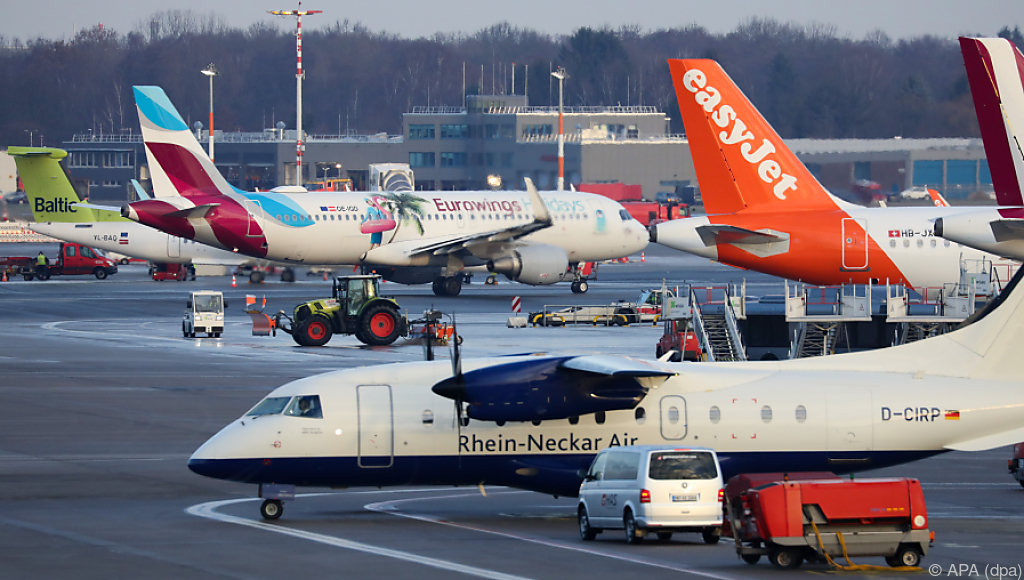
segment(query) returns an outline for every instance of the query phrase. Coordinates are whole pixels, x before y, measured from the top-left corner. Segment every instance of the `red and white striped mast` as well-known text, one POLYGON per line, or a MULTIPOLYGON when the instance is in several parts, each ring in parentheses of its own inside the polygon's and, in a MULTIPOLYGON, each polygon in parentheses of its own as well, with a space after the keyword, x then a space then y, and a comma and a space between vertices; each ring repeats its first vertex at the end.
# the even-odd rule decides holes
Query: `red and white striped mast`
POLYGON ((304 77, 302 66, 302 34, 301 25, 303 16, 308 15, 321 14, 322 10, 302 10, 300 1, 298 10, 283 10, 267 11, 271 14, 282 16, 297 16, 297 30, 296 34, 297 48, 297 110, 296 131, 297 135, 296 146, 296 185, 302 186, 302 161, 304 153, 302 122, 302 81, 304 77))

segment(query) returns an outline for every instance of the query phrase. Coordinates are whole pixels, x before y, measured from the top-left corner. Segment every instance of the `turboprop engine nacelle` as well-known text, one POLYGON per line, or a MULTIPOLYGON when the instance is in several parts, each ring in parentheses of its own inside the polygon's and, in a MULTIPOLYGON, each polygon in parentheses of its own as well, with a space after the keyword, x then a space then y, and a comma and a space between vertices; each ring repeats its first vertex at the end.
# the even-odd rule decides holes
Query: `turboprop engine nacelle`
POLYGON ((490 272, 503 274, 513 281, 533 285, 545 285, 554 284, 562 281, 568 268, 568 257, 564 249, 556 246, 539 244, 522 246, 514 249, 510 255, 494 259, 488 262, 487 267, 490 272))

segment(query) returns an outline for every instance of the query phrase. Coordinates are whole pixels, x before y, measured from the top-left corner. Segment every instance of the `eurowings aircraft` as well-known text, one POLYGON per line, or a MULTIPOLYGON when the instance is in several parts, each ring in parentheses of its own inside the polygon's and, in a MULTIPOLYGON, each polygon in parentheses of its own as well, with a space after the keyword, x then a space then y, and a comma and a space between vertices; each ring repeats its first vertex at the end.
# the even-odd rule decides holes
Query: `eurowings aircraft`
POLYGON ((870 283, 942 288, 944 283, 959 282, 962 260, 986 259, 999 264, 1001 258, 935 237, 932 225, 933 219, 962 211, 955 208, 927 207, 868 208, 843 202, 824 189, 714 60, 670 60, 669 63, 707 215, 660 223, 650 231, 652 241, 730 265, 814 284, 870 283))
POLYGON ((972 211, 967 208, 959 208, 961 213, 936 220, 936 234, 953 241, 1009 258, 1024 261, 1024 152, 1021 141, 1024 137, 1024 56, 1011 40, 1000 38, 976 38, 960 37, 960 43, 994 188, 999 207, 976 208, 972 211))
POLYGON ((157 263, 233 266, 256 263, 256 259, 215 248, 150 228, 121 217, 119 213, 96 209, 92 206, 82 205, 59 161, 67 156, 66 152, 59 149, 36 147, 10 147, 8 152, 14 159, 31 205, 36 222, 29 226, 32 230, 58 239, 87 245, 102 250, 115 252, 157 263))
POLYGON ((482 267, 524 284, 544 285, 571 280, 573 293, 586 292, 588 284, 580 266, 584 262, 618 258, 641 251, 648 242, 646 230, 620 204, 604 196, 575 192, 538 192, 528 183, 528 191, 446 192, 419 191, 383 192, 379 194, 338 192, 310 193, 243 192, 229 185, 210 160, 160 87, 134 87, 156 198, 130 203, 121 210, 126 218, 173 234, 248 256, 294 263, 357 264, 397 268, 390 278, 402 283, 434 282, 434 292, 443 295, 457 295, 461 289, 460 271, 467 267, 482 267))
POLYGON ((397 363, 343 370, 301 379, 281 386, 198 448, 187 463, 196 474, 243 483, 333 487, 401 485, 503 485, 557 495, 575 496, 581 480, 577 470, 587 467, 599 449, 626 444, 664 444, 712 447, 718 452, 725 478, 744 472, 828 471, 847 473, 901 464, 952 450, 979 451, 1024 440, 1024 288, 1021 271, 975 323, 945 335, 886 349, 806 359, 725 363, 689 363, 647 362, 623 356, 512 356, 473 360, 397 363))

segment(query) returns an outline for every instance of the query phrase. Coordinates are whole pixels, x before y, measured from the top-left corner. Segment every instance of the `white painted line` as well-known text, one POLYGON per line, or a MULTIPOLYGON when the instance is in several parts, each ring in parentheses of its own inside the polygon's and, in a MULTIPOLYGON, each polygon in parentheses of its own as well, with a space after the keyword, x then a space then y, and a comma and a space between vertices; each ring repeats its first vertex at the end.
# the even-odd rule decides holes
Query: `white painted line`
MULTIPOLYGON (((209 502, 189 507, 185 511, 189 514, 227 523, 268 531, 332 546, 395 559, 477 577, 501 580, 530 580, 528 578, 461 564, 453 562, 371 545, 275 524, 217 513, 215 509, 228 505, 246 502, 258 501, 258 497, 209 502)), ((332 494, 304 494, 296 497, 307 497, 332 494)), ((425 491, 423 490, 394 490, 399 492, 425 491)), ((382 492, 348 492, 351 493, 383 493, 382 492)))
MULTIPOLYGON (((681 564, 673 564, 620 554, 606 552, 573 544, 520 535, 447 521, 435 516, 424 516, 404 513, 397 510, 396 505, 409 502, 450 498, 476 496, 478 493, 464 493, 464 494, 384 501, 365 505, 366 509, 425 522, 439 524, 477 532, 495 535, 554 548, 568 550, 627 562, 635 564, 660 568, 720 580, 736 580, 732 577, 702 570, 681 564)), ((501 493, 531 493, 526 491, 511 491, 501 493)))

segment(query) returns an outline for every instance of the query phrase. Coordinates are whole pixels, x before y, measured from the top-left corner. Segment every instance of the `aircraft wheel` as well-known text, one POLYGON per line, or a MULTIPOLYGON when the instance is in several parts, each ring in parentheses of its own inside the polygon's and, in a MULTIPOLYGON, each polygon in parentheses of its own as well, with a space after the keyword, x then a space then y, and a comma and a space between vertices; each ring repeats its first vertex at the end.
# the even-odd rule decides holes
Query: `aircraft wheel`
POLYGON ((591 541, 595 539, 598 532, 599 531, 591 527, 588 514, 586 509, 584 506, 580 506, 578 512, 578 520, 580 536, 585 541, 591 541))
POLYGON ((285 268, 281 274, 281 282, 295 282, 295 274, 293 268, 285 268))
POLYGON ((432 285, 432 290, 434 294, 438 296, 442 296, 446 295, 445 293, 444 284, 445 278, 441 277, 438 277, 433 280, 432 285))
POLYGON ((402 330, 399 315, 395 307, 386 301, 380 301, 376 304, 372 304, 366 308, 360 318, 359 325, 361 332, 361 340, 368 345, 379 346, 392 344, 400 335, 402 330))
POLYGON ((127 258, 123 258, 118 262, 122 265, 128 265, 129 263, 129 259, 127 258))
POLYGON ((462 287, 462 279, 458 276, 451 277, 446 277, 444 284, 444 288, 446 295, 454 297, 460 294, 462 287))
POLYGON ((576 294, 580 293, 579 282, 572 282, 571 287, 571 289, 572 293, 576 294))
POLYGON ((631 510, 627 509, 624 514, 623 518, 626 540, 630 544, 637 544, 643 542, 643 537, 639 533, 634 516, 631 510))
POLYGON ((281 501, 277 500, 265 500, 260 507, 260 513, 263 518, 267 520, 276 520, 280 518, 283 512, 283 505, 281 501))
POLYGON ((588 292, 589 286, 588 282, 585 280, 581 280, 578 283, 579 294, 584 294, 588 292))
POLYGON ((107 278, 107 273, 104 269, 97 267, 93 272, 95 277, 99 280, 103 280, 107 278))
POLYGON ((303 321, 297 329, 297 333, 303 337, 304 346, 322 346, 330 340, 332 335, 332 325, 330 319, 321 314, 314 314, 303 321))
POLYGON ((249 279, 250 283, 256 284, 263 283, 265 279, 265 273, 257 270, 253 270, 249 275, 249 279))

